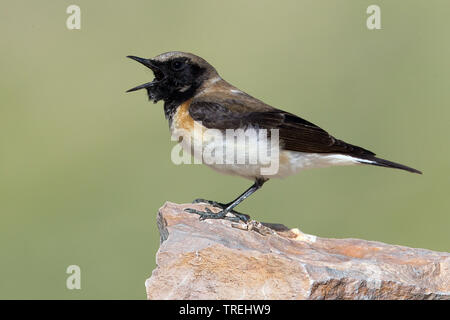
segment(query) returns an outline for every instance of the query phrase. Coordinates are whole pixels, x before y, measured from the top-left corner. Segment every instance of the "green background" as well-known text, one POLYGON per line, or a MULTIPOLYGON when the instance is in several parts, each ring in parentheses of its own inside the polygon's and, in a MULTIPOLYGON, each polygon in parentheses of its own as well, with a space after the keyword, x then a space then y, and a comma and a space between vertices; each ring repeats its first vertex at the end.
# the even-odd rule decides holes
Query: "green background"
POLYGON ((176 166, 170 161, 171 141, 161 102, 156 105, 148 102, 144 92, 125 94, 125 90, 153 79, 151 71, 124 57, 130 54, 149 58, 172 49, 193 52, 207 59, 227 81, 270 104, 296 114, 319 125, 337 137, 377 152, 379 156, 424 170, 424 176, 389 169, 361 166, 310 170, 283 180, 273 180, 238 208, 261 221, 282 223, 322 237, 353 237, 442 251, 450 251, 449 179, 450 59, 449 23, 450 5, 449 1, 314 1, 72 1, 3 1, 0 10, 0 215, 0 298, 78 299, 83 298, 145 298, 144 282, 154 268, 159 239, 155 218, 157 210, 166 200, 183 203, 199 197, 228 202, 250 185, 250 181, 221 175, 201 165, 176 166), (382 30, 369 31, 366 27, 366 8, 373 3, 381 6, 382 30), (66 290, 66 267, 72 264, 81 266, 81 290, 66 290), (81 6, 81 30, 68 30, 66 9, 71 3, 81 6))

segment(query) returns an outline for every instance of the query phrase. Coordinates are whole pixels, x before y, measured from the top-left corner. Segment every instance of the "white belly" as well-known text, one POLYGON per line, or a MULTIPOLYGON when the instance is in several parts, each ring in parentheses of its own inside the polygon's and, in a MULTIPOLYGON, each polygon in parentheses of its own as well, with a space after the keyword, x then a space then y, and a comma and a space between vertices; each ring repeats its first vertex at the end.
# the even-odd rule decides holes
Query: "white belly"
POLYGON ((258 177, 261 177, 269 179, 274 178, 284 178, 306 169, 331 167, 332 166, 343 166, 360 164, 356 158, 349 156, 338 154, 329 154, 307 153, 282 150, 280 153, 277 170, 269 174, 260 172, 263 168, 267 168, 267 165, 258 164, 254 165, 249 163, 245 164, 206 164, 210 167, 222 173, 232 175, 236 175, 253 180, 258 177))

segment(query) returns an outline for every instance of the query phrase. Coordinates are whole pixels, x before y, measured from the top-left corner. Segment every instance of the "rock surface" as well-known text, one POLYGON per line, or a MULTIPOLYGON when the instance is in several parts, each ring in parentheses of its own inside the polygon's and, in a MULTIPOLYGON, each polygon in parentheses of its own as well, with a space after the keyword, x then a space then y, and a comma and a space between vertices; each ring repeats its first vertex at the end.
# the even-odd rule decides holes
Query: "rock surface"
POLYGON ((248 225, 250 230, 241 230, 246 225, 240 224, 238 229, 232 222, 223 220, 211 220, 199 221, 198 215, 183 212, 186 207, 204 209, 204 204, 183 204, 166 203, 159 211, 157 221, 161 237, 161 245, 157 255, 157 267, 146 282, 147 299, 450 299, 450 254, 356 239, 327 239, 304 234, 297 229, 288 229, 282 225, 264 224, 253 222, 248 225))

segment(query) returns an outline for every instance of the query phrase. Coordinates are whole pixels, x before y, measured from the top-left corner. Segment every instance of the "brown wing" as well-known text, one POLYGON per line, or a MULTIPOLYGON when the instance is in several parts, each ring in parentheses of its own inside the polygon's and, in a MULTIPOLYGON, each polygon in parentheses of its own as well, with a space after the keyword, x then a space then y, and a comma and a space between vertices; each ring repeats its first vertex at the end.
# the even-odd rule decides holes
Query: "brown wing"
POLYGON ((205 97, 193 101, 189 108, 189 112, 192 118, 197 121, 201 121, 205 127, 223 130, 228 129, 237 129, 251 127, 269 129, 279 129, 279 136, 284 149, 299 152, 324 153, 339 153, 362 157, 373 156, 374 153, 365 149, 344 142, 333 137, 318 126, 290 113, 276 109, 254 98, 243 93, 242 96, 235 99, 226 98, 218 99, 215 96, 214 102, 205 97))

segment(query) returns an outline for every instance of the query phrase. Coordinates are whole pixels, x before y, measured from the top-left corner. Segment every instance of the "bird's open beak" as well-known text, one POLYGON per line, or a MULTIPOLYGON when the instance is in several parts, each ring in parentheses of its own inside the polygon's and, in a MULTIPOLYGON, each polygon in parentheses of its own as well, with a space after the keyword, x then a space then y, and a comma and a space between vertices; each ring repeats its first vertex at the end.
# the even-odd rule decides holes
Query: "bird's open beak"
POLYGON ((151 82, 146 83, 135 87, 128 90, 125 92, 130 92, 142 89, 148 89, 152 87, 161 80, 164 76, 163 72, 158 67, 153 60, 149 59, 142 58, 134 56, 128 56, 126 57, 136 61, 151 69, 155 75, 155 79, 151 82))
POLYGON ((152 82, 150 82, 137 86, 126 91, 126 92, 130 92, 135 91, 142 89, 147 89, 151 87, 155 84, 153 80, 152 82))

